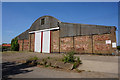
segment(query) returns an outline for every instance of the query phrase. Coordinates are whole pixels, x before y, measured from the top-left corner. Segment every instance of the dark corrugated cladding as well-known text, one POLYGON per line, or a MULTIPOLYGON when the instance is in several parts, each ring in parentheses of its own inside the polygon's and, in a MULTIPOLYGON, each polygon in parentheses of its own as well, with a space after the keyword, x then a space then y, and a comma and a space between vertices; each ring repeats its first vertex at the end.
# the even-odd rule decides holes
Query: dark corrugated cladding
POLYGON ((29 33, 30 29, 27 30, 16 37, 20 40, 27 39, 28 41, 29 37, 29 33))
POLYGON ((33 31, 46 29, 58 27, 57 24, 58 21, 60 21, 55 18, 51 16, 44 16, 39 18, 32 24, 31 28, 30 26, 30 31, 33 31), (43 25, 39 24, 41 23, 41 19, 45 18, 43 19, 45 19, 45 24, 43 25))
POLYGON ((46 29, 58 27, 60 27, 60 37, 68 37, 73 36, 86 35, 101 34, 110 33, 112 28, 116 28, 112 26, 107 26, 93 25, 84 24, 72 23, 67 23, 65 22, 57 23, 60 22, 59 20, 51 16, 43 16, 39 18, 31 25, 30 29, 27 30, 18 36, 17 36, 19 40, 26 39, 28 40, 29 38, 29 33, 30 31, 34 31, 46 29), (41 25, 41 19, 45 19, 43 20, 45 21, 43 25, 41 25))
POLYGON ((80 27, 74 24, 64 23, 60 23, 60 37, 65 37, 74 36, 78 33, 79 35, 79 31, 76 29, 80 27), (76 33, 76 31, 77 31, 77 32, 76 33))
POLYGON ((73 36, 86 35, 102 34, 110 33, 111 32, 111 28, 113 27, 114 28, 116 27, 111 26, 105 26, 95 25, 81 24, 70 23, 66 23, 62 22, 61 24, 60 22, 60 37, 68 37, 73 36))
POLYGON ((19 40, 25 39, 29 39, 29 33, 30 31, 34 31, 46 29, 58 27, 58 22, 59 20, 51 16, 43 16, 39 18, 31 25, 30 29, 27 30, 18 36, 17 36, 19 40), (41 23, 41 19, 43 19, 43 17, 45 21, 44 25, 39 24, 41 23))

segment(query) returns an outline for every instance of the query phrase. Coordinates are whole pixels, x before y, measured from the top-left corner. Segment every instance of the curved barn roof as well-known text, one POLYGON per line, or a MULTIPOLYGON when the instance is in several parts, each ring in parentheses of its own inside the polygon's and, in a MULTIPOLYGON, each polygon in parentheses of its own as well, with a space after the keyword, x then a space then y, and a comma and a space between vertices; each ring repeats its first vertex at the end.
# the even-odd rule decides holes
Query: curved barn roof
POLYGON ((29 32, 32 31, 40 30, 45 29, 53 28, 58 27, 58 24, 59 20, 54 17, 47 15, 40 17, 36 20, 34 22, 29 29, 17 36, 19 40, 20 38, 20 40, 23 39, 29 39, 29 32), (44 25, 41 25, 41 19, 44 19, 45 23, 44 25))
POLYGON ((29 29, 22 33, 18 36, 17 35, 18 39, 22 40, 20 39, 29 39, 29 32, 34 31, 40 30, 53 28, 60 27, 60 37, 68 37, 72 36, 85 35, 89 35, 100 34, 104 34, 111 33, 111 29, 112 30, 116 28, 113 26, 108 26, 94 25, 84 24, 74 23, 70 23, 62 22, 57 19, 54 17, 47 15, 40 17, 36 20, 35 20, 29 29), (42 20, 44 20, 44 24, 40 24, 42 23, 42 20), (59 23, 60 22, 62 23, 59 23))
POLYGON ((58 24, 57 24, 59 20, 54 17, 46 15, 46 16, 39 17, 36 21, 33 21, 35 22, 31 25, 30 30, 30 31, 34 31, 39 30, 53 28, 58 27, 58 24), (45 23, 44 25, 41 25, 41 19, 44 19, 45 23))

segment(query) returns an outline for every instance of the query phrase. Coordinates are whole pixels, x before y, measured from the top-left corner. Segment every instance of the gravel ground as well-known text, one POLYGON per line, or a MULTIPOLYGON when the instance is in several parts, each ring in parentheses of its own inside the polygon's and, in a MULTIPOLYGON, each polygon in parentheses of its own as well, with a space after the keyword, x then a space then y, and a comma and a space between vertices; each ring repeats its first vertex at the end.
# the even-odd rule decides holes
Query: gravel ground
MULTIPOLYGON (((47 57, 45 58, 50 57, 55 58, 59 58, 63 57, 63 54, 53 53, 55 54, 51 53, 43 53, 45 54, 41 53, 29 52, 5 52, 2 54, 2 58, 3 62, 6 61, 11 61, 24 60, 28 59, 28 58, 36 56, 40 58, 44 58, 47 57)), ((114 62, 118 63, 118 56, 107 56, 93 55, 74 55, 79 57, 83 60, 88 60, 97 61, 110 62, 114 62)), ((120 56, 119 57, 120 59, 120 56)))
POLYGON ((23 70, 32 70, 34 71, 30 72, 24 74, 12 75, 8 77, 14 78, 12 77, 17 78, 22 78, 20 77, 25 78, 117 78, 117 76, 113 74, 109 74, 96 72, 88 72, 84 71, 80 73, 67 71, 60 70, 56 69, 58 70, 54 69, 47 68, 43 68, 39 67, 41 68, 37 67, 30 67, 32 68, 27 68, 23 70))
POLYGON ((79 56, 85 64, 86 65, 80 68, 85 69, 87 69, 87 70, 80 73, 78 73, 66 71, 55 69, 46 68, 32 67, 27 67, 19 64, 15 64, 15 62, 13 65, 13 62, 18 61, 25 60, 31 57, 38 56, 36 57, 43 58, 51 57, 54 58, 61 58, 64 56, 61 54, 56 53, 58 54, 53 53, 55 54, 53 54, 49 53, 51 54, 46 53, 46 54, 41 53, 27 52, 5 52, 3 53, 2 54, 2 63, 5 63, 5 66, 2 68, 5 68, 4 72, 6 75, 6 71, 10 73, 7 74, 7 77, 18 78, 18 77, 20 78, 24 78, 22 77, 27 78, 117 78, 118 76, 116 71, 115 71, 112 73, 111 73, 108 71, 106 71, 110 69, 105 69, 106 67, 104 69, 104 65, 103 68, 101 67, 99 67, 99 63, 101 63, 100 66, 101 64, 105 65, 105 64, 109 66, 110 64, 110 66, 109 68, 112 67, 113 70, 112 71, 118 67, 117 65, 118 61, 118 56, 108 56, 92 55, 76 55, 74 56, 79 56), (85 67, 88 66, 93 66, 90 69, 94 70, 90 72, 89 67, 85 67), (94 63, 97 65, 92 65, 94 63), (11 73, 15 73, 13 74, 11 76, 11 73), (113 64, 113 66, 111 66, 111 65, 113 64), (93 68, 96 67, 96 69, 93 68), (102 71, 103 69, 103 73, 102 71), (96 70, 97 69, 99 70, 96 70), (19 73, 16 73, 17 72, 19 73))

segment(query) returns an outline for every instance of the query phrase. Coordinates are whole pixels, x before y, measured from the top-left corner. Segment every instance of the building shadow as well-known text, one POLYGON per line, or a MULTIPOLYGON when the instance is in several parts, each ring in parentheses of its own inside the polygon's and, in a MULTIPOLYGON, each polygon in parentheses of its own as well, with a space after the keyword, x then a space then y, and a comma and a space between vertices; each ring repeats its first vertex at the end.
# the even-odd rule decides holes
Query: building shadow
POLYGON ((2 64, 2 79, 4 80, 5 79, 9 79, 10 77, 9 76, 11 75, 22 74, 34 71, 32 70, 23 70, 26 68, 32 67, 34 66, 30 66, 25 64, 17 64, 14 62, 5 62, 3 63, 2 64))

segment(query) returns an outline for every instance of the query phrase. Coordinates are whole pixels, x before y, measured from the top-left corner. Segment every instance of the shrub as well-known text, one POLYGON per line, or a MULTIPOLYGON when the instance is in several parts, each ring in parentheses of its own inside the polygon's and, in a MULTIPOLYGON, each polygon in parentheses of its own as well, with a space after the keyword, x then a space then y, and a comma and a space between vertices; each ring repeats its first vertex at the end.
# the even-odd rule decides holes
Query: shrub
POLYGON ((120 50, 120 46, 117 46, 117 49, 120 50))
POLYGON ((78 59, 74 62, 73 67, 72 69, 76 69, 79 65, 79 64, 83 64, 82 63, 79 57, 75 57, 78 59))
POLYGON ((78 64, 76 61, 73 65, 73 68, 71 69, 76 69, 78 64))
POLYGON ((66 64, 66 62, 71 63, 75 62, 74 52, 69 52, 64 56, 63 60, 66 64))
POLYGON ((79 62, 77 63, 82 64, 82 62, 78 56, 76 62, 79 62))
POLYGON ((46 65, 47 64, 47 60, 46 59, 42 59, 43 63, 43 65, 46 65))
POLYGON ((15 38, 13 40, 12 38, 11 45, 11 50, 14 51, 19 51, 19 47, 18 40, 19 39, 15 38))
POLYGON ((47 57, 47 59, 50 59, 50 57, 47 57))
POLYGON ((64 63, 73 63, 73 68, 71 69, 75 69, 80 65, 78 64, 82 64, 82 63, 79 57, 75 57, 74 54, 73 50, 72 52, 68 52, 66 55, 65 54, 63 59, 64 63))
POLYGON ((44 65, 46 65, 47 64, 47 60, 45 60, 43 64, 44 65))
POLYGON ((49 67, 49 65, 45 65, 45 67, 49 67))
POLYGON ((7 51, 8 49, 8 47, 4 46, 2 46, 2 51, 7 51))

